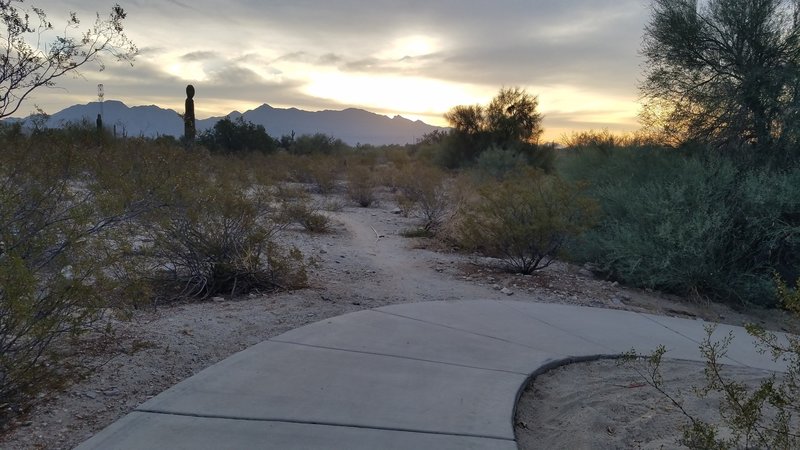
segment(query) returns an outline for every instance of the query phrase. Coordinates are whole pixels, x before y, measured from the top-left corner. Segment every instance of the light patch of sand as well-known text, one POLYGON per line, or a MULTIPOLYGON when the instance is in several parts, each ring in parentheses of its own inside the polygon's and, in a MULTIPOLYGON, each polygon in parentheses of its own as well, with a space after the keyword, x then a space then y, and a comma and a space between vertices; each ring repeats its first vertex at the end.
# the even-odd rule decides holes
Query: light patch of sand
MULTIPOLYGON (((647 384, 633 368, 616 360, 601 360, 590 362, 571 364, 551 370, 533 379, 523 393, 518 404, 515 420, 515 431, 520 450, 547 449, 662 449, 685 448, 677 443, 682 434, 681 428, 690 421, 669 399, 647 384)), ((706 398, 699 398, 692 388, 705 386, 704 363, 664 360, 661 367, 665 388, 670 395, 680 400, 684 408, 695 417, 711 423, 720 423, 719 408, 720 395, 712 393, 706 398)), ((770 376, 770 372, 743 367, 723 366, 725 377, 754 386, 770 376)))

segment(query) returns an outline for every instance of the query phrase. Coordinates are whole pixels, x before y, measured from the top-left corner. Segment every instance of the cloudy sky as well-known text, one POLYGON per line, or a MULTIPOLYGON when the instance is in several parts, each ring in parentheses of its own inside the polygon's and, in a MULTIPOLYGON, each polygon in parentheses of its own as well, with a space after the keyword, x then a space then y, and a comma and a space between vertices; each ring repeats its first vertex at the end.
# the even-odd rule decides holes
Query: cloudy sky
MULTIPOLYGON (((539 97, 547 138, 556 139, 567 131, 592 129, 631 130, 637 128, 637 83, 642 69, 638 53, 649 8, 647 0, 425 0, 226 0, 119 0, 128 15, 125 31, 141 51, 132 67, 106 59, 106 70, 99 72, 94 65, 83 70, 82 78, 62 80, 58 89, 37 91, 16 115, 27 115, 37 105, 51 114, 68 105, 96 100, 96 84, 104 83, 106 99, 116 99, 131 105, 155 104, 183 111, 185 84, 196 85, 196 110, 199 118, 252 109, 266 102, 275 107, 295 107, 309 110, 361 108, 392 116, 396 114, 444 126, 443 113, 457 104, 487 103, 501 87, 520 86, 539 97)), ((96 12, 106 15, 113 4, 80 0, 26 0, 22 5, 43 7, 56 27, 74 10, 88 28, 96 12)))

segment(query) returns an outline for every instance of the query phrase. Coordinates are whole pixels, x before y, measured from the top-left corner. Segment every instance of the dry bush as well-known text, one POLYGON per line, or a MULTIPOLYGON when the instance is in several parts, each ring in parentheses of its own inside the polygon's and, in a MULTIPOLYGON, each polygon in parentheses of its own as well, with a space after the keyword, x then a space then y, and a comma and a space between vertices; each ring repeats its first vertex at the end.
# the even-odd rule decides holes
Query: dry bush
POLYGON ((314 233, 325 233, 330 231, 330 219, 325 215, 320 212, 320 208, 316 206, 310 196, 306 192, 305 195, 299 196, 293 199, 281 202, 281 220, 286 223, 295 223, 300 225, 307 231, 314 233))
POLYGON ((370 167, 360 165, 348 166, 347 177, 347 191, 348 197, 361 207, 368 207, 377 201, 377 191, 378 183, 370 167))
POLYGON ((309 159, 307 168, 311 182, 314 184, 318 193, 325 195, 331 194, 335 191, 337 184, 340 171, 341 173, 340 162, 335 156, 315 155, 309 159))
POLYGON ((412 163, 412 159, 409 152, 406 148, 388 148, 385 152, 385 156, 387 161, 396 169, 402 171, 408 165, 412 163))
POLYGON ((218 294, 235 295, 254 290, 300 287, 306 283, 305 263, 299 250, 278 246, 275 237, 281 226, 277 221, 269 178, 256 173, 254 159, 213 157, 198 150, 190 152, 166 140, 114 139, 90 129, 72 128, 25 136, 19 133, 0 132, 0 330, 0 429, 6 412, 20 413, 29 399, 53 381, 63 381, 63 365, 53 348, 68 336, 76 336, 91 328, 101 312, 110 307, 123 307, 147 299, 164 300, 184 296, 205 297, 218 294))
POLYGON ((31 137, 4 134, 1 139, 0 164, 0 406, 0 429, 6 412, 20 412, 35 393, 54 382, 64 382, 63 367, 54 347, 68 336, 77 336, 89 329, 102 311, 119 291, 119 282, 106 269, 124 257, 113 244, 123 225, 157 206, 159 191, 164 189, 158 183, 159 162, 130 151, 139 141, 116 143, 87 130, 71 128, 63 131, 44 132, 31 137), (150 189, 142 189, 140 181, 151 183, 150 189))
POLYGON ((211 170, 196 178, 190 189, 176 190, 169 207, 151 215, 142 232, 152 244, 141 254, 152 267, 152 280, 159 301, 168 301, 180 298, 205 298, 217 295, 235 296, 254 291, 269 291, 277 288, 288 289, 303 287, 306 281, 305 270, 302 257, 295 249, 283 250, 276 242, 277 234, 282 227, 278 212, 273 207, 273 199, 269 188, 255 188, 250 184, 246 173, 234 171, 222 161, 217 165, 207 165, 211 170))
POLYGON ((456 236, 463 246, 503 260, 507 270, 527 274, 546 267, 552 263, 567 240, 580 234, 593 223, 596 207, 594 203, 583 196, 580 189, 558 178, 531 171, 522 176, 502 182, 485 185, 480 188, 478 201, 463 204, 460 213, 462 218, 456 236))
POLYGON ((413 212, 419 215, 423 221, 422 229, 428 232, 435 232, 453 211, 452 204, 447 187, 447 177, 443 171, 430 165, 418 163, 406 165, 403 169, 399 170, 395 181, 398 192, 396 196, 396 200, 401 209, 407 215, 413 212))
POLYGON ((312 185, 317 192, 324 195, 332 194, 335 190, 339 179, 339 175, 343 170, 343 160, 335 155, 313 154, 307 155, 291 156, 290 167, 291 179, 297 182, 312 185))

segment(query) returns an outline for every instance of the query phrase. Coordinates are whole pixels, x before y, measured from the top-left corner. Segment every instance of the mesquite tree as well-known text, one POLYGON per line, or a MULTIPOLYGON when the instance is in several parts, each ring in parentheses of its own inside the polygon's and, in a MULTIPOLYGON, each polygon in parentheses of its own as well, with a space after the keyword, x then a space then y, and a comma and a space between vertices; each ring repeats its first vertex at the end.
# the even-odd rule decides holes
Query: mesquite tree
POLYGON ((679 142, 688 140, 704 142, 727 151, 776 156, 791 149, 798 141, 800 95, 800 12, 797 0, 653 0, 652 17, 646 28, 642 53, 645 59, 646 77, 640 88, 645 99, 645 120, 650 125, 654 125, 679 142))

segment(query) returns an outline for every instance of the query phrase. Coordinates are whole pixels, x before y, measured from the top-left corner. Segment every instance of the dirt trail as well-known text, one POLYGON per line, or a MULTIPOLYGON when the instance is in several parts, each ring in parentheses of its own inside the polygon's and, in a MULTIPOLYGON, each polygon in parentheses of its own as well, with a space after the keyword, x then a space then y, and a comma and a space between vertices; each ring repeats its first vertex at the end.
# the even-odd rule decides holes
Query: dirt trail
POLYGON ((495 299, 506 296, 496 290, 464 281, 454 276, 455 264, 464 258, 457 256, 448 257, 425 250, 408 248, 412 241, 399 235, 397 227, 392 223, 385 220, 365 220, 364 216, 351 214, 335 214, 335 220, 342 222, 351 235, 351 251, 363 260, 364 264, 374 271, 374 277, 367 279, 366 284, 356 287, 382 295, 390 295, 400 301, 411 302, 437 300, 478 299, 495 299), (439 262, 438 270, 431 266, 439 262))

